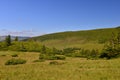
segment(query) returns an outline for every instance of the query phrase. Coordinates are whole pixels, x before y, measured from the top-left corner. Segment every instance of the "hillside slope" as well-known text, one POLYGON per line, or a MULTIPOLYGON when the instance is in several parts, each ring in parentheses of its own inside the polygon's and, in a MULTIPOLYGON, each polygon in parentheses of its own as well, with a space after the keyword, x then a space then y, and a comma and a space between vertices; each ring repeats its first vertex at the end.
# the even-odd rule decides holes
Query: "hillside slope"
POLYGON ((92 30, 78 31, 74 31, 62 32, 58 33, 48 34, 41 36, 31 38, 32 40, 39 41, 43 44, 44 44, 51 47, 56 47, 60 48, 69 47, 79 47, 83 46, 89 48, 93 45, 94 48, 94 46, 98 47, 104 45, 101 43, 104 43, 110 39, 112 33, 116 33, 115 34, 119 31, 120 31, 120 28, 116 27, 118 28, 114 28, 98 29, 92 30), (97 43, 97 46, 96 45, 97 43))

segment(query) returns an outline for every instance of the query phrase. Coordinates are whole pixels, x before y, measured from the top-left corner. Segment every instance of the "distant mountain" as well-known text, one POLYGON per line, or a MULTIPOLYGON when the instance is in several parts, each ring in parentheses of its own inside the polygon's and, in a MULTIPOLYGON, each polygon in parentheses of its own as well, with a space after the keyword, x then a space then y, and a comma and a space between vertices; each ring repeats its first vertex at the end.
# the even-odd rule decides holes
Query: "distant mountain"
MULTIPOLYGON (((26 37, 18 36, 18 40, 30 39, 29 38, 31 37, 26 37)), ((4 41, 6 37, 7 36, 0 36, 0 41, 4 41)), ((16 36, 11 36, 11 39, 14 40, 16 36)))

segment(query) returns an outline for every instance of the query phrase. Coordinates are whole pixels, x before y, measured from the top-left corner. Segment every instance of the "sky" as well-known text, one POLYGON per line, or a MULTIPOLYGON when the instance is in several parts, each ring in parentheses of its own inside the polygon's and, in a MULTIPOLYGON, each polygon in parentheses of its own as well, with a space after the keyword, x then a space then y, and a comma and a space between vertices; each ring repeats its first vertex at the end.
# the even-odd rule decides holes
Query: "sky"
POLYGON ((0 0, 0 36, 6 35, 11 34, 9 35, 20 36, 37 36, 45 34, 58 32, 69 31, 85 30, 103 28, 107 28, 120 26, 120 0, 0 0))

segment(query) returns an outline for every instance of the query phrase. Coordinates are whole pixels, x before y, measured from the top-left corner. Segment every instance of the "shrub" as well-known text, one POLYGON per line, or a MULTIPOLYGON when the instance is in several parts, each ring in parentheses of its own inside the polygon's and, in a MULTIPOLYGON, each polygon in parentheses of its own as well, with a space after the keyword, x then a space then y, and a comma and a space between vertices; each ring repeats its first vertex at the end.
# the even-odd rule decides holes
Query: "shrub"
POLYGON ((7 56, 4 54, 0 55, 3 56, 7 56))
POLYGON ((79 52, 80 53, 76 53, 72 54, 72 57, 83 57, 81 53, 79 52))
POLYGON ((67 58, 65 56, 61 55, 57 55, 53 57, 57 60, 65 60, 67 58))
POLYGON ((67 48, 63 49, 63 50, 62 54, 69 57, 74 57, 76 55, 74 54, 80 52, 81 48, 77 48, 73 47, 75 48, 67 48))
POLYGON ((14 65, 21 64, 25 64, 26 62, 26 60, 20 59, 13 59, 15 58, 9 60, 4 64, 7 65, 14 65))
POLYGON ((48 64, 53 65, 60 65, 64 64, 64 62, 52 61, 48 64))
POLYGON ((65 56, 61 55, 50 55, 45 58, 48 60, 65 60, 67 58, 65 56))
POLYGON ((40 60, 45 60, 46 59, 46 55, 44 54, 40 54, 39 57, 40 60))
POLYGON ((40 60, 65 60, 67 58, 65 56, 61 55, 56 55, 44 54, 40 54, 39 57, 40 60))
POLYGON ((57 61, 53 61, 48 64, 54 65, 58 65, 59 63, 57 61))
POLYGON ((44 62, 46 60, 43 59, 41 60, 35 60, 32 62, 44 62))
POLYGON ((119 53, 118 54, 117 50, 113 49, 109 47, 109 48, 103 50, 101 54, 100 53, 100 58, 105 58, 109 59, 118 57, 119 53))
POLYGON ((92 59, 95 58, 93 59, 98 58, 99 52, 98 50, 92 49, 90 53, 90 56, 92 59))
POLYGON ((57 55, 62 54, 62 50, 59 50, 53 47, 51 50, 52 51, 48 53, 55 55, 56 53, 57 55))
POLYGON ((80 51, 81 56, 85 58, 88 58, 90 55, 90 50, 86 49, 87 50, 83 49, 80 51))
POLYGON ((18 57, 18 54, 13 54, 10 56, 14 57, 18 57))

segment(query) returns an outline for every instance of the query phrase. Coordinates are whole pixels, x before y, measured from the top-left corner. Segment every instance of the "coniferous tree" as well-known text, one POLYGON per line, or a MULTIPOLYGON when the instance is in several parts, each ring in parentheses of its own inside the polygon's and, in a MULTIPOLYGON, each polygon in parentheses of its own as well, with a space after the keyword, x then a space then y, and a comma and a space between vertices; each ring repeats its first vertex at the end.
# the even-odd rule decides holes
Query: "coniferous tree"
POLYGON ((5 40, 6 46, 10 46, 11 44, 11 36, 9 35, 5 37, 7 38, 5 40))
POLYGON ((120 31, 116 36, 113 32, 112 37, 108 43, 103 50, 100 56, 102 58, 106 57, 108 59, 115 57, 116 57, 120 56, 120 31))
POLYGON ((14 41, 18 41, 18 37, 16 36, 14 41))
POLYGON ((44 54, 48 53, 46 51, 46 46, 44 44, 41 49, 41 53, 44 54))

